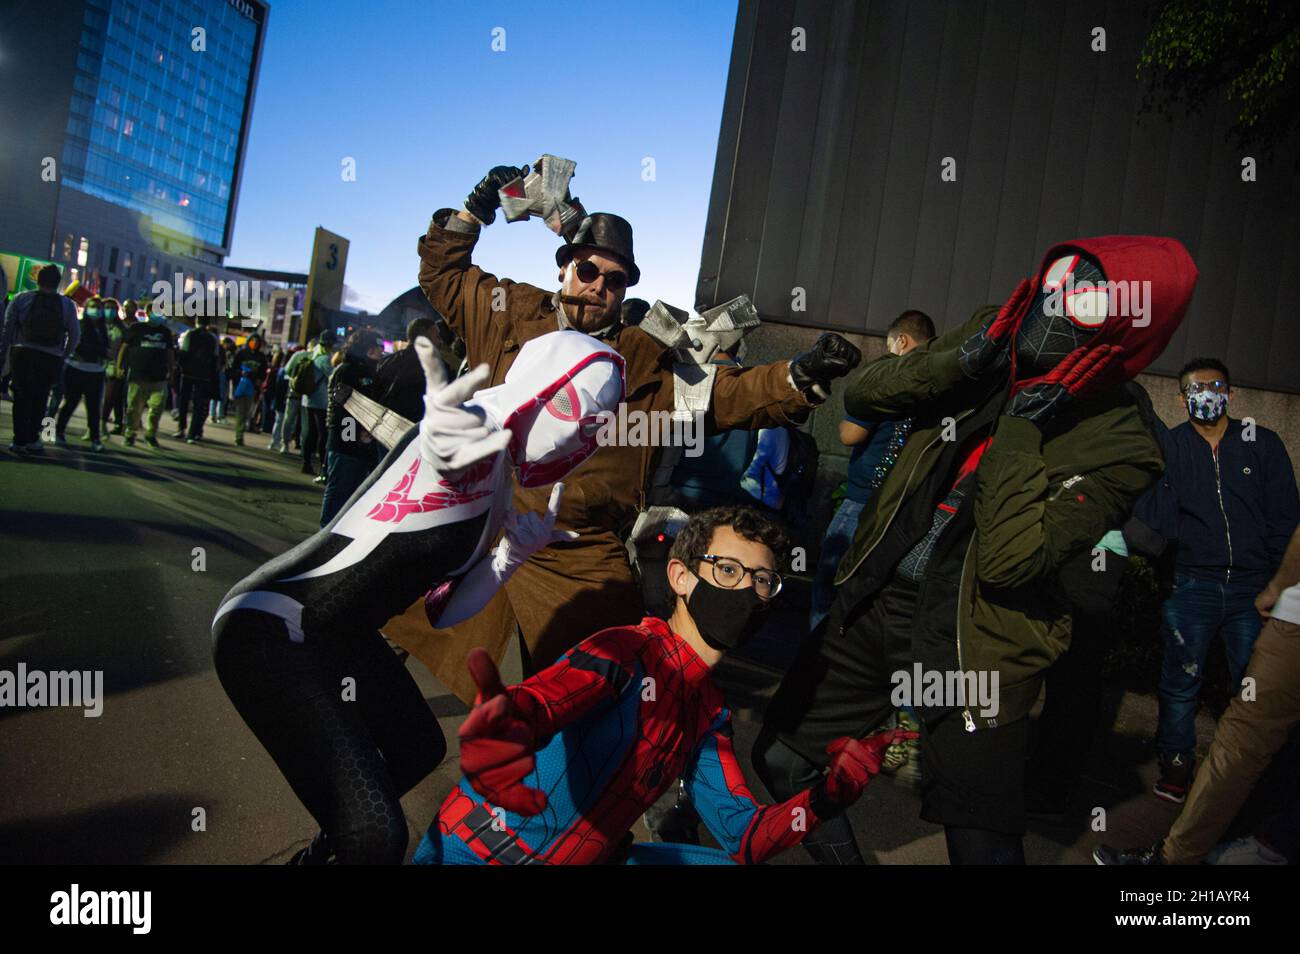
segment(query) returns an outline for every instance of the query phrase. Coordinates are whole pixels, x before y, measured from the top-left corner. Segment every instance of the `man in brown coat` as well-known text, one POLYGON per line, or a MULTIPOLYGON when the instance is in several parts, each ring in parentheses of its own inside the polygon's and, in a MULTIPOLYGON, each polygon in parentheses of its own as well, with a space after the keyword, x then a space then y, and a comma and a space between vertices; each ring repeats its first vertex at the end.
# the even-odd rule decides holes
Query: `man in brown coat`
MULTIPOLYGON (((430 302, 465 342, 470 365, 489 364, 492 385, 501 383, 523 343, 557 329, 577 329, 602 339, 626 358, 626 411, 671 412, 675 404, 671 351, 640 329, 619 322, 625 289, 640 280, 632 249, 632 228, 623 218, 602 212, 589 215, 556 254, 562 288, 555 292, 493 276, 470 262, 482 224, 491 224, 499 204, 497 189, 524 171, 506 166, 493 168, 468 197, 464 211, 439 210, 419 244, 419 282, 430 302)), ((575 541, 555 544, 536 553, 476 617, 449 629, 432 629, 420 602, 384 627, 385 634, 428 664, 441 681, 467 701, 476 689, 463 663, 472 647, 483 647, 500 663, 517 622, 527 650, 525 665, 531 672, 544 667, 587 636, 605 627, 636 624, 645 614, 622 540, 644 502, 657 447, 617 445, 604 446, 568 476, 557 526, 580 534, 575 541)), ((791 360, 746 368, 719 368, 706 421, 706 430, 755 429, 803 422, 812 407, 829 397, 830 381, 851 371, 860 358, 857 349, 839 335, 825 334, 810 351, 791 360)), ((544 510, 551 488, 524 489, 515 484, 514 505, 519 511, 544 510)))

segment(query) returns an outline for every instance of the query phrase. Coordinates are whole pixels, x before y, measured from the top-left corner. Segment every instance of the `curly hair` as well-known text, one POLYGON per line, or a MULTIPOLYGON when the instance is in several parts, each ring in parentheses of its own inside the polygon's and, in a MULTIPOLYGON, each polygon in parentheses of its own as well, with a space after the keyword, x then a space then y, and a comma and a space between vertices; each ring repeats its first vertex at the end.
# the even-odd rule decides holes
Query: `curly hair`
POLYGON ((775 555, 778 568, 786 558, 789 548, 789 538, 780 525, 763 512, 751 507, 730 505, 710 508, 693 515, 674 541, 669 556, 690 565, 691 558, 708 552, 715 531, 720 527, 729 527, 744 539, 767 546, 775 555))

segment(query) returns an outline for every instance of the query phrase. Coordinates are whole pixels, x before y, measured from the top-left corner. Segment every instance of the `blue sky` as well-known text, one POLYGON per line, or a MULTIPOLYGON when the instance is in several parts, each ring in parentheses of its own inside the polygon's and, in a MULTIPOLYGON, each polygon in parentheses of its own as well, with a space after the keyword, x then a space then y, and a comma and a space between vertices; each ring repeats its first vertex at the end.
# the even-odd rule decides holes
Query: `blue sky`
MULTIPOLYGON (((351 239, 346 278, 350 306, 375 311, 417 282, 416 242, 437 207, 459 207, 468 191, 494 164, 527 164, 546 151, 578 162, 572 189, 589 210, 615 211, 632 221, 642 281, 631 293, 688 308, 692 306, 736 13, 736 0, 656 0, 644 3, 482 3, 465 0, 273 0, 229 264, 306 272, 314 227, 320 225, 351 239), (342 181, 343 158, 355 158, 357 181, 342 181), (491 50, 495 27, 504 28, 505 52, 491 50), (655 159, 655 181, 642 179, 644 157, 655 159)), ((552 253, 560 240, 536 219, 507 225, 501 217, 481 238, 475 261, 496 274, 553 288, 557 276, 552 253)))

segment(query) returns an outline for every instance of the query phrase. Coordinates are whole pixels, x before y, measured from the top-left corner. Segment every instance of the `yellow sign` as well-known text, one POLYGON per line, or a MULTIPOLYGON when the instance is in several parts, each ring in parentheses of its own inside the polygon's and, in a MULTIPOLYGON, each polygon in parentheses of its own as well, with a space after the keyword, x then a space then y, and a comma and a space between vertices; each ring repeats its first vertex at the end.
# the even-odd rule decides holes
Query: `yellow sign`
POLYGON ((349 243, 346 239, 319 226, 315 233, 311 267, 309 273, 300 333, 300 343, 306 344, 314 323, 316 304, 335 310, 342 308, 344 274, 349 243))

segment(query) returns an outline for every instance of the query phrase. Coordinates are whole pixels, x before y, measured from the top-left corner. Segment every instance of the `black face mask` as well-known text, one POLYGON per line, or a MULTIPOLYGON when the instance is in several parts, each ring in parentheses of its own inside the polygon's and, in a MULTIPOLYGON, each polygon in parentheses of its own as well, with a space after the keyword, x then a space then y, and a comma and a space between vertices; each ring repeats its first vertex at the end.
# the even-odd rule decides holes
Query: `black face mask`
POLYGON ((722 652, 734 650, 749 640, 763 626, 765 606, 752 586, 732 589, 719 587, 697 575, 698 583, 686 601, 687 608, 707 646, 722 652))
POLYGON ((1015 335, 1016 377, 1020 379, 1042 375, 1050 371, 1073 351, 1086 345, 1104 322, 1103 316, 1091 314, 1097 309, 1087 290, 1105 283, 1106 278, 1099 264, 1089 256, 1079 254, 1058 259, 1044 276, 1045 286, 1039 288, 1015 335), (1076 310, 1073 295, 1085 294, 1076 310), (1065 264, 1072 257, 1076 259, 1068 269, 1065 264))

